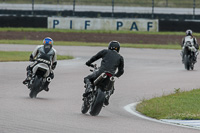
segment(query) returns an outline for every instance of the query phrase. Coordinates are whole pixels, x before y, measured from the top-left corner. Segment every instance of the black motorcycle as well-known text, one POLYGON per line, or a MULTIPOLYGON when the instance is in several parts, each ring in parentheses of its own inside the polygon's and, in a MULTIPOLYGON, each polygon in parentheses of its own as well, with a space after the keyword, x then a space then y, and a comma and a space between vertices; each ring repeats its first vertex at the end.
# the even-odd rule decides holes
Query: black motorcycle
POLYGON ((195 47, 192 45, 190 41, 187 41, 185 45, 184 51, 183 54, 184 54, 183 58, 183 62, 185 66, 185 69, 188 70, 193 70, 194 68, 194 64, 196 63, 196 59, 195 59, 197 55, 195 55, 195 51, 196 51, 195 47))
MULTIPOLYGON (((105 72, 101 74, 93 83, 94 88, 93 88, 92 92, 88 94, 88 96, 83 98, 83 102, 82 106, 81 111, 83 114, 87 113, 88 111, 89 110, 90 115, 95 116, 97 116, 100 112, 103 106, 104 106, 104 102, 106 98, 107 98, 113 93, 115 78, 112 74, 108 72, 105 72)), ((90 66, 94 68, 94 70, 90 70, 93 72, 98 70, 97 66, 96 65, 92 65, 90 66)))
POLYGON ((30 92, 29 94, 30 98, 36 98, 37 94, 43 90, 46 89, 47 85, 46 84, 47 82, 51 82, 51 77, 48 77, 48 74, 49 76, 51 70, 50 70, 49 66, 50 62, 43 59, 37 59, 35 63, 36 63, 38 64, 34 66, 32 70, 33 72, 32 77, 30 81, 27 86, 29 89, 30 87, 30 92))

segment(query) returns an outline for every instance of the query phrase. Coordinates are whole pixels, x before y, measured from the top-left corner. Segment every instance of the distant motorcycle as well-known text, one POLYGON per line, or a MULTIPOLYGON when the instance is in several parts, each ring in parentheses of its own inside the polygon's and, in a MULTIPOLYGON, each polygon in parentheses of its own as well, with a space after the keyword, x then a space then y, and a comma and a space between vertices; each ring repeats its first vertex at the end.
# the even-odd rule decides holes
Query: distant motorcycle
MULTIPOLYGON (((184 52, 182 53, 184 53, 183 62, 186 70, 191 70, 189 69, 193 70, 194 68, 194 64, 196 63, 195 59, 197 55, 195 55, 196 50, 194 46, 192 45, 190 41, 187 41, 185 44, 184 52)), ((198 55, 198 52, 197 53, 198 55)))
POLYGON ((36 63, 38 64, 34 66, 32 70, 33 72, 32 77, 28 85, 27 85, 29 89, 30 87, 30 92, 29 94, 30 98, 36 98, 37 94, 43 90, 47 87, 45 83, 47 82, 45 81, 50 82, 51 82, 51 78, 47 76, 49 75, 51 70, 50 71, 49 64, 50 66, 50 61, 48 61, 40 58, 36 60, 35 59, 35 63, 36 63))
MULTIPOLYGON (((83 98, 83 102, 81 110, 82 113, 84 114, 88 112, 89 109, 90 111, 90 115, 95 116, 97 116, 100 112, 102 108, 104 105, 105 98, 109 97, 112 92, 113 92, 114 86, 115 78, 112 74, 108 72, 104 72, 95 80, 93 84, 94 86, 93 90, 88 96, 83 98)), ((92 65, 90 66, 94 68, 94 70, 90 70, 93 72, 98 70, 98 69, 96 65, 92 65)))

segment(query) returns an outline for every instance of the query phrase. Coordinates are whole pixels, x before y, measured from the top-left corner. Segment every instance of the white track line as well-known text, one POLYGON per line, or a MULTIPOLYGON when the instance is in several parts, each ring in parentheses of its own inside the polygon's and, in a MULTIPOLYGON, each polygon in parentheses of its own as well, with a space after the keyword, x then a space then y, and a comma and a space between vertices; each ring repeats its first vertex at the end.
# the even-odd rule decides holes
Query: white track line
POLYGON ((200 120, 187 120, 187 123, 186 120, 177 120, 167 119, 163 119, 159 120, 148 117, 143 115, 137 111, 136 110, 136 105, 140 102, 136 102, 136 103, 129 104, 125 106, 124 107, 125 110, 130 113, 134 115, 143 119, 160 123, 172 125, 176 126, 189 128, 196 129, 200 130, 200 120))

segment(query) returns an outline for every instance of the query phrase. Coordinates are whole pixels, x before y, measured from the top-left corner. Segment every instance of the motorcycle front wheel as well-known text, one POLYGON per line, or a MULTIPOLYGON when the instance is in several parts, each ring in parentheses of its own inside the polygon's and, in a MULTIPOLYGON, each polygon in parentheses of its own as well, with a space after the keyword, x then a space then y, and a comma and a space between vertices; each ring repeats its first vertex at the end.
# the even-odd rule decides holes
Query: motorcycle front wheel
POLYGON ((82 108, 81 106, 81 111, 83 114, 87 113, 90 107, 89 103, 87 98, 84 98, 83 101, 82 108))
POLYGON ((37 95, 40 91, 40 87, 42 82, 40 77, 39 79, 37 75, 34 80, 32 85, 31 86, 31 90, 29 94, 30 98, 36 98, 37 95))

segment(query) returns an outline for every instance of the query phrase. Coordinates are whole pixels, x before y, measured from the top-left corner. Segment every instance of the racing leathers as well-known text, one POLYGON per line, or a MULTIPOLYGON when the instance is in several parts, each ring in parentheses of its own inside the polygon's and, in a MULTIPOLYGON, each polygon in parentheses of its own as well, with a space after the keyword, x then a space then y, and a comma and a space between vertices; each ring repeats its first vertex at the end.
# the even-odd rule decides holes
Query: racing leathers
MULTIPOLYGON (((33 63, 28 66, 26 70, 27 70, 27 77, 23 82, 23 84, 28 84, 31 79, 32 75, 32 68, 36 65, 42 61, 49 61, 50 63, 48 64, 50 69, 50 73, 48 77, 50 77, 52 79, 54 78, 54 74, 52 70, 54 70, 57 64, 57 56, 56 51, 52 46, 40 45, 36 47, 30 56, 30 61, 34 61, 33 63)), ((46 88, 44 89, 47 91, 49 90, 48 86, 50 82, 46 81, 45 84, 46 88)))
POLYGON ((190 35, 187 36, 182 39, 182 44, 181 45, 182 49, 181 53, 182 57, 182 63, 184 58, 185 52, 184 54, 185 45, 187 42, 191 43, 192 47, 193 45, 194 50, 193 51, 195 56, 194 60, 196 63, 197 56, 198 54, 199 44, 197 43, 197 39, 194 37, 190 35))
MULTIPOLYGON (((113 75, 117 77, 120 77, 124 72, 124 60, 123 58, 117 51, 108 49, 103 49, 105 50, 102 50, 95 55, 89 60, 86 63, 87 66, 89 66, 94 62, 99 59, 102 58, 101 65, 98 71, 96 71, 84 78, 84 83, 86 84, 85 88, 86 86, 85 94, 84 92, 83 97, 86 97, 88 94, 93 88, 93 84, 92 84, 94 80, 104 72, 106 71, 111 73, 113 75), (119 70, 116 72, 117 68, 119 70)), ((114 87, 113 90, 111 94, 114 92, 114 87)), ((108 98, 107 101, 108 103, 108 98)))

